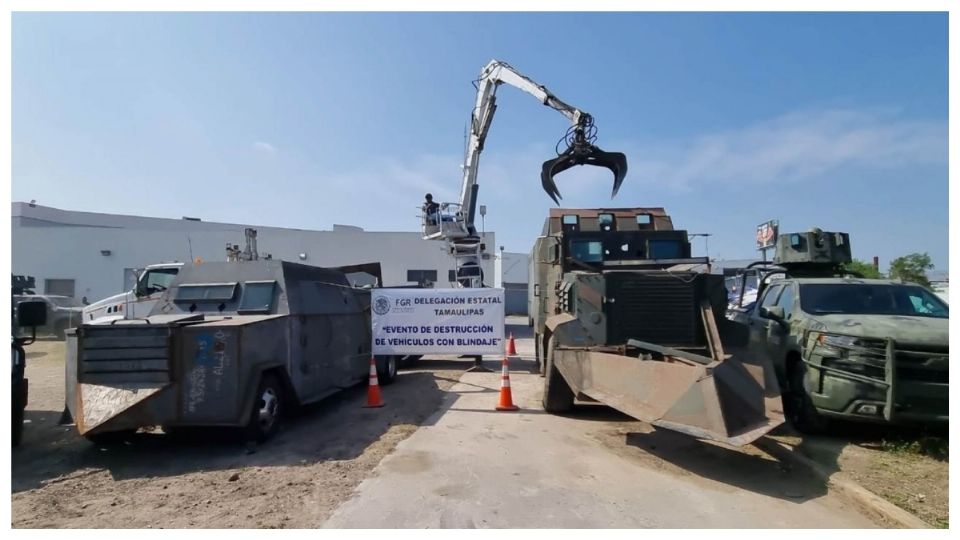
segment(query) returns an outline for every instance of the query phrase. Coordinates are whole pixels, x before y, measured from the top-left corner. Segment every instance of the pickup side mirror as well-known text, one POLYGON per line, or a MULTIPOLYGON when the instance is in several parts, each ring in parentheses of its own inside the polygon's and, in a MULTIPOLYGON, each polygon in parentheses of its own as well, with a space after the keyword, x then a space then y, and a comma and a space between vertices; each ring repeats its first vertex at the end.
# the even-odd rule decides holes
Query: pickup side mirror
POLYGON ((21 327, 34 327, 46 325, 47 311, 47 307, 45 302, 41 300, 28 300, 17 303, 17 324, 21 327))
POLYGON ((781 323, 785 322, 785 314, 784 310, 782 306, 773 306, 765 308, 761 308, 760 312, 760 316, 774 320, 781 323))

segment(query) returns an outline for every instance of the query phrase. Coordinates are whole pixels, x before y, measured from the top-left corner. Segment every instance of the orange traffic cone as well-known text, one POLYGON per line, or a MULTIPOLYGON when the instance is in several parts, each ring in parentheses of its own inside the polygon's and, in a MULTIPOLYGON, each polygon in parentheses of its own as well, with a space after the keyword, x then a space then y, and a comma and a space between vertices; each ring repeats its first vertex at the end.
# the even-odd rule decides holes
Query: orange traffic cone
POLYGON ((376 369, 375 359, 372 356, 370 363, 369 381, 368 390, 367 402, 363 407, 368 408, 383 407, 385 404, 382 399, 379 386, 376 369))
POLYGON ((507 354, 511 356, 517 355, 514 338, 510 332, 508 343, 507 354))
POLYGON ((500 392, 499 403, 496 407, 496 410, 501 411, 515 411, 519 409, 512 401, 512 395, 509 374, 508 360, 505 356, 502 362, 502 378, 500 392))

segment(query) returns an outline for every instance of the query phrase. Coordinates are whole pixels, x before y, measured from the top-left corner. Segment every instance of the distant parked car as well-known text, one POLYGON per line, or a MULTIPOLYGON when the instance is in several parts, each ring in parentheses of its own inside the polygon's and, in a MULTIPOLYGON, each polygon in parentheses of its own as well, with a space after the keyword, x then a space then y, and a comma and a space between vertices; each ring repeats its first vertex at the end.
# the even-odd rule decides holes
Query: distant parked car
POLYGON ((37 328, 37 336, 53 336, 59 339, 64 339, 66 330, 80 325, 81 321, 83 305, 80 300, 68 296, 52 295, 16 295, 12 298, 15 306, 17 302, 29 300, 40 300, 46 303, 47 311, 46 324, 37 328))

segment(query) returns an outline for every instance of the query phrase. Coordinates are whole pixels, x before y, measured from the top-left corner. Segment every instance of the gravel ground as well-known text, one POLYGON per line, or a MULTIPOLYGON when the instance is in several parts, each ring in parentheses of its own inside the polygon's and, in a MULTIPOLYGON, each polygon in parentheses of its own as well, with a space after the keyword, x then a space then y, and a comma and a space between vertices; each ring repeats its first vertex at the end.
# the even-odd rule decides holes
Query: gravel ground
POLYGON ((78 436, 72 426, 57 426, 63 403, 63 342, 41 341, 27 347, 30 393, 24 439, 12 453, 12 526, 17 528, 88 527, 126 528, 179 527, 317 527, 340 505, 379 462, 435 412, 444 393, 471 364, 465 360, 424 360, 400 373, 395 383, 382 388, 386 408, 365 409, 366 387, 356 387, 315 405, 287 423, 276 438, 259 447, 250 447, 224 432, 205 430, 201 433, 171 435, 143 432, 118 445, 99 447, 78 436))

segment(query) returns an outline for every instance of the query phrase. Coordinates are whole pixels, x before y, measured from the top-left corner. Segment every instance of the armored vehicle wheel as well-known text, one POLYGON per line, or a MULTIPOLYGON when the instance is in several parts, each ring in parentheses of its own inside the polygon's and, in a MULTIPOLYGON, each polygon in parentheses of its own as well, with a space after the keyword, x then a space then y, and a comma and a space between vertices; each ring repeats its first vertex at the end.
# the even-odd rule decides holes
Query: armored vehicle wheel
POLYGON ((574 399, 574 393, 558 370, 554 364, 555 337, 551 337, 546 348, 543 402, 544 410, 550 413, 563 413, 572 410, 574 399))
POLYGON ((398 358, 399 357, 391 355, 389 356, 381 356, 377 357, 376 362, 377 378, 378 384, 382 386, 391 384, 394 380, 397 374, 398 358))
POLYGON ((825 431, 828 426, 828 420, 818 413, 809 396, 806 384, 806 368, 802 362, 795 363, 789 373, 789 392, 784 395, 784 407, 786 415, 793 426, 802 433, 815 434, 825 431))
POLYGON ((283 395, 283 387, 275 376, 271 374, 264 374, 253 398, 253 404, 250 417, 246 429, 247 438, 262 442, 267 440, 277 433, 281 418, 283 395))

